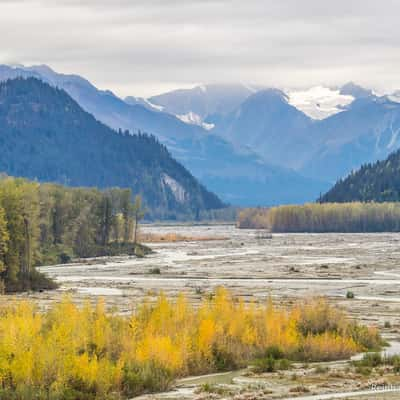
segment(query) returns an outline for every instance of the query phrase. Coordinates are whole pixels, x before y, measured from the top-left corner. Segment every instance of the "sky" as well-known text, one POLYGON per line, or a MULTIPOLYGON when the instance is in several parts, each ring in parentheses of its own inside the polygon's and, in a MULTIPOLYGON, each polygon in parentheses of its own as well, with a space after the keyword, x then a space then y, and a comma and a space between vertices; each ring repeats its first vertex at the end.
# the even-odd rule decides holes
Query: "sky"
POLYGON ((177 88, 190 87, 200 83, 237 82, 285 88, 304 88, 316 85, 339 85, 351 80, 382 92, 400 89, 400 0, 173 0, 0 0, 0 64, 47 64, 57 71, 82 75, 103 89, 109 89, 120 95, 148 96, 177 88))

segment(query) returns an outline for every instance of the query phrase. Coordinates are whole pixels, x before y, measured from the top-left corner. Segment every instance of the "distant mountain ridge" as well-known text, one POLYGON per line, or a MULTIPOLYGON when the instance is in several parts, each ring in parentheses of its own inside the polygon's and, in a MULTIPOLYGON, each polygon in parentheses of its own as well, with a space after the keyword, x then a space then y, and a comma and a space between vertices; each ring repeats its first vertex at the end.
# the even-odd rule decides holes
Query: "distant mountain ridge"
POLYGON ((0 171, 15 176, 21 176, 41 181, 56 182, 73 186, 114 187, 131 188, 134 193, 142 195, 152 218, 196 218, 200 211, 225 207, 218 197, 204 188, 188 171, 172 158, 166 148, 153 137, 146 135, 133 135, 126 133, 118 133, 100 122, 84 110, 63 90, 55 88, 35 78, 18 78, 0 83, 0 151, 2 155, 0 162, 0 171))
POLYGON ((246 146, 270 163, 291 168, 303 175, 317 180, 334 182, 365 163, 383 159, 400 147, 400 104, 387 96, 377 96, 370 91, 354 86, 346 88, 346 93, 351 93, 356 97, 339 112, 320 120, 312 119, 291 104, 287 95, 282 92, 270 89, 258 92, 250 96, 233 112, 221 118, 212 132, 242 146, 246 146))
MULTIPOLYGON (((371 90, 351 82, 336 88, 317 87, 306 90, 284 92, 276 89, 249 90, 241 98, 242 102, 228 112, 219 113, 214 109, 212 114, 208 114, 203 121, 213 125, 211 132, 242 148, 246 148, 257 154, 268 163, 287 168, 293 169, 302 175, 321 181, 333 182, 346 175, 352 170, 367 162, 372 162, 386 157, 400 146, 399 127, 400 100, 399 91, 387 96, 378 96, 371 90)), ((191 103, 198 98, 201 86, 190 90, 169 92, 151 99, 162 99, 164 109, 170 107, 169 112, 179 112, 174 108, 184 94, 186 111, 193 110, 199 112, 196 108, 190 108, 191 103)))
MULTIPOLYGON (((153 101, 136 98, 128 99, 133 105, 122 100, 109 91, 99 90, 85 79, 75 75, 58 74, 46 66, 28 67, 14 67, 1 66, 0 71, 0 81, 17 76, 35 76, 55 87, 63 88, 85 110, 95 116, 98 120, 115 129, 129 130, 133 132, 144 131, 155 135, 186 168, 208 188, 218 194, 223 201, 236 205, 270 205, 282 203, 299 203, 313 199, 329 187, 329 183, 313 178, 307 178, 283 165, 279 166, 272 165, 248 146, 241 146, 198 126, 184 122, 174 115, 166 113, 158 104, 155 110, 153 101)), ((244 96, 252 90, 243 88, 244 96)))
POLYGON ((0 80, 20 74, 26 76, 34 75, 55 86, 65 89, 84 109, 92 114, 99 120, 115 129, 128 129, 135 132, 142 131, 153 133, 192 174, 225 201, 236 205, 253 206, 262 204, 295 203, 314 200, 332 184, 363 164, 386 158, 392 152, 400 147, 400 95, 396 92, 387 96, 379 96, 372 91, 350 82, 340 87, 316 87, 304 90, 286 91, 237 84, 229 85, 201 85, 191 89, 173 91, 146 99, 131 96, 124 101, 109 91, 99 90, 88 81, 78 76, 58 74, 45 66, 12 68, 4 66, 0 68, 0 80))
POLYGON ((213 131, 228 140, 250 148, 272 164, 284 166, 291 168, 297 168, 301 162, 301 155, 308 152, 309 148, 312 144, 312 138, 308 137, 308 132, 314 122, 298 109, 288 103, 288 96, 283 92, 276 89, 265 89, 251 95, 234 111, 223 117, 213 131))
POLYGON ((215 115, 226 115, 234 110, 252 94, 259 90, 259 87, 253 87, 240 84, 210 84, 197 86, 191 89, 180 89, 148 98, 150 103, 157 105, 167 112, 171 114, 179 116, 181 119, 185 116, 192 115, 191 122, 200 125, 202 121, 205 121, 215 115))

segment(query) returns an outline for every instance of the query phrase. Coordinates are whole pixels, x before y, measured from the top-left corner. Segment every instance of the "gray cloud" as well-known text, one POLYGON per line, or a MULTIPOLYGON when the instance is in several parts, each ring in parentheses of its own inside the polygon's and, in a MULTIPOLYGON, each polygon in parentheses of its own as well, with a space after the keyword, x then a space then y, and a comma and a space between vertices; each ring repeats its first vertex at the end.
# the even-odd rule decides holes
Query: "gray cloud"
POLYGON ((95 82, 98 86, 111 89, 122 95, 147 95, 178 86, 186 86, 201 82, 238 81, 284 87, 303 87, 315 84, 339 84, 352 79, 381 90, 391 90, 400 87, 399 65, 400 28, 397 19, 400 12, 400 2, 396 0, 338 0, 334 2, 314 0, 126 0, 0 0, 0 63, 45 63, 60 71, 80 74, 95 82))

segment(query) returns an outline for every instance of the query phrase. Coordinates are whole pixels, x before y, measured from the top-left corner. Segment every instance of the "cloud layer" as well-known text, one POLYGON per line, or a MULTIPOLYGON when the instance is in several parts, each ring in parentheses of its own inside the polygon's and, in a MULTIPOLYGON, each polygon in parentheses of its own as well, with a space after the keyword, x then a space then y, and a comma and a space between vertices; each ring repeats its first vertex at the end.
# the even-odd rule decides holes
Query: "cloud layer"
POLYGON ((339 84, 351 80, 382 90, 400 89, 400 26, 397 20, 400 13, 400 2, 396 0, 338 0, 331 2, 316 0, 103 0, 0 0, 0 63, 46 63, 61 72, 78 73, 93 81, 100 87, 112 89, 122 95, 148 95, 176 87, 185 87, 201 82, 244 82, 282 87, 304 87, 317 84, 339 84))

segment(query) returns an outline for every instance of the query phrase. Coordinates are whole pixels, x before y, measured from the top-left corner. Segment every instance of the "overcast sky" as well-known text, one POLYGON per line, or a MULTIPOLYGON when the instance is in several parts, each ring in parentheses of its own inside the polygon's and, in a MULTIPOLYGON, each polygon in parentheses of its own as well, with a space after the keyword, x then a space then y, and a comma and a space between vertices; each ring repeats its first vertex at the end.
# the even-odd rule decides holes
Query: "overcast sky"
POLYGON ((101 88, 111 89, 121 96, 129 95, 146 96, 179 87, 187 87, 197 83, 218 82, 241 82, 267 85, 284 88, 305 87, 318 84, 340 84, 350 80, 381 90, 400 89, 400 0, 140 0, 0 0, 0 63, 47 64, 58 71, 83 75, 101 88))

